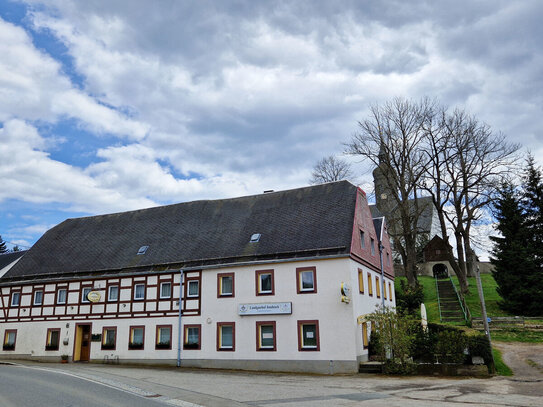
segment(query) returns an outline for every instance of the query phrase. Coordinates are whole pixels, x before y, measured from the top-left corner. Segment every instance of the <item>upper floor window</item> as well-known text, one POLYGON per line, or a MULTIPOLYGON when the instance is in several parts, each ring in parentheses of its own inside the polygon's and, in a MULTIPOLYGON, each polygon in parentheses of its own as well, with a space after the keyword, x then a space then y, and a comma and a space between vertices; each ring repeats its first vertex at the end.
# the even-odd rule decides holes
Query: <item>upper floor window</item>
POLYGON ((88 294, 91 292, 92 288, 90 287, 84 287, 82 290, 81 302, 84 303, 89 303, 90 301, 88 298, 88 294))
POLYGON ((134 289, 134 300, 141 300, 145 299, 145 284, 141 283, 142 284, 135 284, 134 289))
POLYGON ((67 299, 67 289, 63 288, 57 290, 57 304, 65 304, 67 299))
POLYGON ((16 307, 20 305, 21 292, 12 292, 11 302, 11 306, 16 307))
POLYGON ((187 297, 198 297, 199 295, 199 280, 189 280, 187 283, 187 297))
POLYGON ((297 293, 301 294, 302 293, 317 293, 316 267, 304 267, 296 269, 297 283, 297 293))
POLYGON ((380 298, 380 292, 381 286, 380 281, 380 277, 376 276, 375 277, 376 295, 377 298, 380 298))
POLYGON ((43 304, 43 291, 41 290, 37 290, 39 291, 35 291, 34 294, 33 305, 38 306, 43 304))
POLYGON ((364 278, 363 271, 362 269, 358 269, 358 277, 359 289, 359 293, 364 293, 364 278))
POLYGON ((372 238, 370 238, 371 254, 371 255, 375 255, 375 240, 372 238))
POLYGON ((373 295, 372 276, 370 272, 367 273, 368 289, 368 293, 370 296, 374 296, 373 295))
POLYGON ((108 301, 111 302, 118 301, 119 297, 119 287, 116 285, 112 285, 108 287, 108 301))
POLYGON ((362 249, 365 249, 365 235, 364 231, 360 230, 360 244, 362 249))
POLYGON ((217 276, 218 280, 217 285, 218 283, 218 297, 234 297, 234 273, 219 273, 217 276))
POLYGON ((164 282, 160 284, 160 298, 170 298, 171 296, 171 282, 164 282))
POLYGON ((256 295, 274 295, 274 270, 256 270, 256 295))

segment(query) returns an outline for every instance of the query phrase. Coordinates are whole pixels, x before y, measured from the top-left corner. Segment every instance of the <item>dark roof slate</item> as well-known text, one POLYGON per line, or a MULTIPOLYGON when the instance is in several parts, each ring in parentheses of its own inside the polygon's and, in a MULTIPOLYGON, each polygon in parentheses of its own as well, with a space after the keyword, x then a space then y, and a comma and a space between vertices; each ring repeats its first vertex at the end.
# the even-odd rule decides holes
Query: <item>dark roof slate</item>
POLYGON ((9 265, 24 255, 27 251, 26 250, 24 251, 19 251, 0 254, 0 270, 9 265))
POLYGON ((350 247, 357 188, 346 180, 331 183, 296 189, 230 199, 196 201, 133 211, 106 215, 69 219, 50 229, 4 277, 8 279, 52 276, 70 273, 84 273, 161 265, 174 263, 213 262, 226 258, 230 262, 243 261, 281 254, 336 248, 336 253, 349 253, 350 247), (248 243, 253 233, 261 233, 259 243, 248 243), (137 255, 138 249, 144 245, 149 247, 145 255, 137 255))

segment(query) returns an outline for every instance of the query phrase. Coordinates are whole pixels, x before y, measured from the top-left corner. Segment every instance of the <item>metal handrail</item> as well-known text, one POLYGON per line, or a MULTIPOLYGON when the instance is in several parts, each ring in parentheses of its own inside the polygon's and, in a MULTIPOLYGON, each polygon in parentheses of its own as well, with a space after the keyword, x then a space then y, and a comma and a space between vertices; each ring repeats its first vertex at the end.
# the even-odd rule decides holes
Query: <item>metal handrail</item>
MULTIPOLYGON (((464 316, 465 321, 468 322, 466 310, 464 307, 463 301, 463 297, 461 298, 452 279, 452 278, 449 274, 449 279, 453 287, 460 305, 464 316)), ((467 305, 466 306, 467 308, 467 305)))
POLYGON ((439 293, 438 282, 437 276, 434 276, 435 279, 436 291, 438 306, 440 322, 442 322, 442 316, 441 311, 440 298, 439 293))

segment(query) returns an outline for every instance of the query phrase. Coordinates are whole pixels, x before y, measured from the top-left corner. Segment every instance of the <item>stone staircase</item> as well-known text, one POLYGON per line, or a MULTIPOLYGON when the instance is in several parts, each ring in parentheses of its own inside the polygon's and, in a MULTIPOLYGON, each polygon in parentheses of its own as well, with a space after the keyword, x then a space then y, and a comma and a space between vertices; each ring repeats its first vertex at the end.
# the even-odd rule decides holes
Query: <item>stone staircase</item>
POLYGON ((437 279, 437 288, 439 296, 442 322, 465 322, 465 317, 461 305, 451 280, 449 278, 445 279, 437 279))

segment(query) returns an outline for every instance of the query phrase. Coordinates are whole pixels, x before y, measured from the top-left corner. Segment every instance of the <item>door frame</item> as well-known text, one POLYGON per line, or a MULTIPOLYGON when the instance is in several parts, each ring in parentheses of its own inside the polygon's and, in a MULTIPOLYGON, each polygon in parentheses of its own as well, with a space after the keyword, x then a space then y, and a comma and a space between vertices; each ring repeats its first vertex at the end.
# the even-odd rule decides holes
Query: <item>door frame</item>
POLYGON ((89 361, 90 360, 90 356, 92 333, 92 323, 90 322, 83 322, 79 323, 76 323, 75 326, 74 340, 73 353, 72 360, 75 362, 85 361, 89 361), (89 346, 88 344, 89 352, 89 359, 87 360, 81 360, 81 342, 79 345, 79 349, 77 349, 79 327, 83 327, 81 326, 89 326, 89 346), (78 350, 79 356, 77 360, 75 359, 77 350, 78 350))

